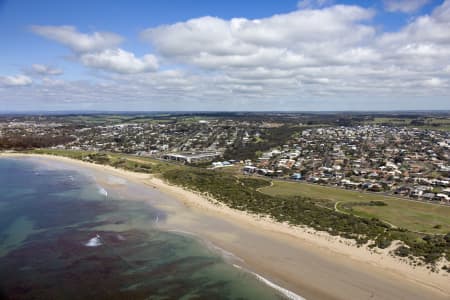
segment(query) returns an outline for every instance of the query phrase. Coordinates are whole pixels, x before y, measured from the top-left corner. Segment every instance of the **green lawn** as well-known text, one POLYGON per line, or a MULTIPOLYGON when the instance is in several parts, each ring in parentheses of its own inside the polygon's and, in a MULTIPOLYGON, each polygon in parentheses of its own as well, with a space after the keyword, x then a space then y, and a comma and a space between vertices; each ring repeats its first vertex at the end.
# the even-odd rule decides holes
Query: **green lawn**
POLYGON ((380 195, 369 193, 365 193, 302 183, 290 182, 274 181, 272 186, 261 188, 259 191, 273 196, 291 196, 295 195, 309 197, 315 199, 322 199, 328 201, 345 203, 346 202, 360 202, 381 201, 385 202, 388 206, 356 206, 353 208, 357 215, 364 217, 375 217, 400 227, 406 228, 413 231, 418 231, 430 233, 446 233, 450 232, 450 207, 446 207, 380 195), (433 227, 440 224, 441 228, 435 228, 433 227))

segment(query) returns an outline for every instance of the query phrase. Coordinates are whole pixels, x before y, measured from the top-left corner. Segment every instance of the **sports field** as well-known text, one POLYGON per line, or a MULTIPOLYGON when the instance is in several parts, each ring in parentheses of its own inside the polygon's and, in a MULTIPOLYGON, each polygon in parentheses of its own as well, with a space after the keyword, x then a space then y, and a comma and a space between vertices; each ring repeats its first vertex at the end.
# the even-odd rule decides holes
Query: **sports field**
POLYGON ((357 215, 365 217, 376 217, 392 224, 398 227, 406 228, 412 231, 417 231, 429 233, 446 233, 450 232, 450 207, 418 202, 409 200, 370 193, 366 193, 310 184, 294 182, 273 181, 273 185, 259 189, 260 192, 275 196, 301 196, 335 202, 337 210, 345 211, 345 203, 356 202, 382 201, 388 205, 384 206, 353 206, 353 210, 357 215))

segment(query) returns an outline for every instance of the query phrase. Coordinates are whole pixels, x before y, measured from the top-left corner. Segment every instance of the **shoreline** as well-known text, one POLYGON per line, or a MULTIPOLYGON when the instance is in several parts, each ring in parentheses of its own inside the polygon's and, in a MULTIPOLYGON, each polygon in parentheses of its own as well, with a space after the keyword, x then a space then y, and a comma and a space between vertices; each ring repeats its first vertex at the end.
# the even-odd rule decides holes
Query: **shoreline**
MULTIPOLYGON (((243 211, 235 210, 206 197, 202 194, 184 189, 178 186, 171 185, 151 174, 136 173, 104 165, 100 165, 60 156, 40 154, 0 153, 0 157, 35 157, 59 161, 102 172, 117 175, 133 182, 157 189, 163 193, 176 199, 188 207, 218 218, 227 219, 250 231, 254 231, 267 238, 283 242, 290 246, 309 251, 318 257, 322 257, 325 265, 332 257, 333 263, 344 266, 348 269, 372 274, 378 278, 385 278, 387 282, 392 280, 397 281, 398 285, 417 286, 437 296, 441 295, 442 299, 450 298, 450 274, 441 271, 440 274, 434 273, 423 267, 413 267, 399 258, 390 256, 387 252, 393 248, 370 250, 365 246, 357 248, 353 241, 338 237, 332 236, 325 232, 321 232, 305 227, 292 226, 274 221, 268 218, 255 216, 243 211)), ((303 296, 302 289, 298 289, 297 284, 300 278, 292 278, 294 274, 282 274, 282 279, 279 271, 284 269, 282 265, 276 270, 271 269, 268 262, 266 267, 258 264, 258 260, 254 259, 237 246, 231 252, 237 256, 244 259, 251 271, 255 270, 257 274, 269 275, 270 279, 280 279, 288 284, 288 288, 303 296)), ((219 246, 229 251, 232 246, 222 242, 219 246)))

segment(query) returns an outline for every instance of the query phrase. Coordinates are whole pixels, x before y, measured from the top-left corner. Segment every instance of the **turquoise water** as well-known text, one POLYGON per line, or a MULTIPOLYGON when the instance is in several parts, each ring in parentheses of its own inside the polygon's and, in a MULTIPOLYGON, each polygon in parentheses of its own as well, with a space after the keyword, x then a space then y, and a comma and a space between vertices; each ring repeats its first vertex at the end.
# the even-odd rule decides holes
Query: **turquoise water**
POLYGON ((92 179, 76 171, 50 167, 33 160, 0 159, 0 299, 281 299, 281 294, 256 279, 254 275, 238 269, 225 262, 221 256, 202 242, 192 237, 163 231, 154 226, 155 219, 164 222, 165 212, 142 202, 122 200, 111 193, 106 195, 92 179))

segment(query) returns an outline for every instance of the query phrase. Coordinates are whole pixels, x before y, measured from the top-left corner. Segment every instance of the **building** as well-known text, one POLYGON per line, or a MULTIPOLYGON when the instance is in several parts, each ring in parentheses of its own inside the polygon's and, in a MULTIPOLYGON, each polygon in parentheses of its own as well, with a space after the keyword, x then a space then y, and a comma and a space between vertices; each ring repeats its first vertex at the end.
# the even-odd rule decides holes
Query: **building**
POLYGON ((220 155, 220 154, 213 152, 205 152, 203 153, 194 153, 176 154, 178 153, 170 154, 165 154, 163 157, 164 159, 182 162, 191 164, 192 163, 196 163, 209 162, 213 160, 220 155))

